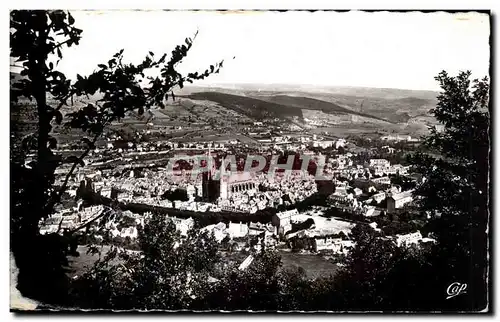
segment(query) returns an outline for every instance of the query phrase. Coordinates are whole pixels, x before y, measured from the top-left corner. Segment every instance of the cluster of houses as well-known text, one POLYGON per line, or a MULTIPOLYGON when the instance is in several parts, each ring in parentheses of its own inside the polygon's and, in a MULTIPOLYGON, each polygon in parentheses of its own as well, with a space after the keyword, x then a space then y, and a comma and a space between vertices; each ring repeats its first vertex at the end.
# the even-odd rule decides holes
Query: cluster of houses
MULTIPOLYGON (((268 149, 271 151, 281 152, 286 151, 297 151, 306 152, 311 148, 324 148, 322 149, 344 147, 348 142, 344 139, 330 139, 316 134, 310 135, 274 135, 268 134, 265 136, 259 136, 256 140, 263 149, 268 149)), ((248 134, 251 135, 256 133, 249 132, 248 134)))
MULTIPOLYGON (((328 197, 333 205, 346 210, 369 217, 379 215, 383 212, 392 213, 396 212, 413 201, 413 190, 401 191, 401 187, 396 185, 384 184, 385 188, 375 188, 377 182, 367 181, 374 184, 365 189, 359 188, 359 182, 354 182, 354 188, 344 181, 341 181, 336 183, 334 192, 328 197), (385 205, 382 203, 386 201, 385 205)), ((366 182, 360 182, 363 184, 366 182)))
MULTIPOLYGON (((159 169, 146 171, 139 177, 132 170, 119 177, 104 176, 99 172, 77 176, 75 183, 85 178, 90 179, 93 190, 108 198, 115 197, 120 201, 132 202, 198 212, 215 212, 226 211, 252 213, 268 208, 275 208, 281 205, 292 206, 317 192, 316 180, 305 171, 293 171, 291 175, 284 178, 262 174, 255 176, 248 189, 234 189, 229 184, 226 188, 232 192, 223 195, 212 201, 204 200, 202 176, 193 176, 191 172, 182 170, 182 175, 173 175, 176 170, 159 169), (169 200, 162 197, 164 193, 177 190, 185 190, 188 200, 169 200), (119 191, 114 196, 112 191, 119 191)), ((310 210, 300 213, 297 209, 276 213, 271 223, 221 223, 204 227, 203 230, 213 232, 217 242, 228 242, 234 250, 241 249, 248 246, 245 240, 252 238, 258 240, 258 245, 273 246, 286 243, 292 248, 296 247, 316 251, 329 250, 336 254, 344 254, 355 244, 348 238, 354 223, 332 218, 325 218, 321 209, 310 210)), ((386 159, 374 158, 363 164, 356 164, 354 154, 348 152, 329 158, 324 172, 332 175, 334 190, 329 197, 332 206, 367 217, 379 216, 385 213, 396 213, 413 202, 412 190, 404 190, 392 181, 394 175, 409 176, 409 167, 398 164, 392 164, 386 159)), ((117 148, 114 143, 120 137, 110 137, 103 150, 96 149, 91 157, 98 161, 104 150, 127 152, 127 157, 132 159, 142 154, 177 149, 205 150, 210 149, 228 151, 241 144, 237 139, 224 142, 194 142, 182 144, 175 142, 158 142, 128 143, 127 147, 117 148)), ((269 137, 258 138, 259 151, 281 151, 288 150, 299 151, 304 154, 314 154, 315 148, 337 148, 346 146, 347 141, 343 139, 332 140, 315 135, 277 135, 269 133, 269 137)), ((106 210, 101 206, 68 209, 56 214, 41 224, 40 232, 48 233, 77 227, 106 210)), ((133 239, 137 239, 137 228, 133 225, 124 227, 118 220, 110 220, 106 225, 112 236, 133 239)), ((411 234, 391 236, 398 246, 416 244, 433 241, 416 232, 411 234)), ((182 235, 193 226, 193 220, 170 217, 182 235)), ((144 223, 145 216, 124 212, 123 216, 131 218, 137 224, 144 223)), ((415 141, 410 137, 394 137, 388 136, 381 139, 388 141, 415 141)), ((69 191, 73 197, 77 192, 72 186, 69 191)), ((394 152, 393 148, 384 146, 388 153, 394 152)))
MULTIPOLYGON (((355 244, 349 237, 351 230, 354 226, 353 223, 334 218, 327 218, 323 217, 322 210, 318 209, 300 213, 295 209, 287 211, 281 212, 274 217, 272 222, 275 227, 275 236, 282 236, 291 246, 301 241, 303 249, 315 251, 320 251, 327 250, 335 254, 346 254, 355 244)), ((435 243, 434 238, 423 237, 419 231, 411 233, 380 237, 392 240, 399 247, 407 247, 413 245, 419 246, 422 243, 435 243)), ((381 231, 374 222, 369 225, 376 231, 381 231)))
POLYGON ((41 234, 59 233, 62 234, 66 230, 73 230, 83 225, 102 213, 106 209, 101 205, 87 207, 83 207, 81 200, 76 207, 65 209, 54 214, 50 217, 42 220, 39 224, 41 234))
MULTIPOLYGON (((173 176, 167 171, 148 171, 141 177, 135 176, 133 169, 128 174, 116 179, 114 176, 104 177, 99 172, 85 176, 90 182, 92 189, 103 196, 110 198, 113 190, 117 191, 116 197, 118 201, 140 203, 184 210, 205 212, 210 211, 234 211, 248 213, 253 213, 266 208, 276 207, 280 205, 290 205, 301 201, 315 193, 317 189, 314 178, 305 171, 294 171, 285 177, 278 173, 274 177, 263 174, 252 177, 252 189, 243 189, 224 194, 212 202, 202 201, 203 191, 201 176, 173 176), (165 192, 178 190, 184 190, 187 195, 187 200, 169 200, 162 197, 165 192), (259 184, 263 186, 264 192, 258 189, 259 184)), ((227 183, 219 188, 223 190, 229 183, 227 183)), ((81 175, 80 180, 85 177, 81 175)))
POLYGON ((412 142, 416 142, 421 141, 417 138, 414 138, 409 135, 388 135, 386 136, 382 136, 381 139, 383 141, 394 141, 398 142, 403 141, 412 142))
POLYGON ((299 173, 296 171, 289 176, 280 180, 280 176, 272 177, 263 174, 253 177, 252 188, 231 192, 228 197, 222 195, 213 202, 195 201, 194 194, 203 189, 198 185, 197 189, 191 188, 195 186, 188 186, 187 192, 190 200, 174 204, 175 208, 197 211, 227 211, 247 213, 252 214, 260 210, 276 207, 280 205, 291 205, 301 201, 310 196, 317 191, 317 187, 312 176, 308 175, 305 171, 299 173), (264 191, 257 189, 258 185, 262 186, 264 191))
POLYGON ((358 165, 354 166, 351 160, 345 161, 347 157, 338 158, 340 166, 339 168, 343 166, 343 173, 333 180, 335 186, 334 191, 330 196, 330 199, 335 206, 368 216, 378 216, 382 211, 391 213, 397 211, 413 201, 412 194, 413 190, 402 191, 401 185, 393 184, 390 176, 396 174, 407 176, 409 168, 401 165, 391 165, 389 161, 384 159, 370 159, 368 166, 358 165))

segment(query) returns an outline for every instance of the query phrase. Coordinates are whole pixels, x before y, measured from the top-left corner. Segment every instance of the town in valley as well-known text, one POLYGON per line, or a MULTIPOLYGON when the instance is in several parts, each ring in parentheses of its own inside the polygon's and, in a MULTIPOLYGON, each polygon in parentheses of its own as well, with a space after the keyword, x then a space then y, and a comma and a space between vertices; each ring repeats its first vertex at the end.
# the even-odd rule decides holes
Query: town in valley
MULTIPOLYGON (((96 231, 93 235, 101 243, 134 249, 137 236, 137 227, 148 215, 161 215, 174 221, 178 230, 186 233, 198 219, 202 224, 201 229, 212 233, 229 258, 241 262, 262 247, 278 249, 290 266, 310 266, 312 277, 334 270, 341 255, 346 254, 354 244, 348 234, 357 223, 367 223, 397 245, 414 245, 421 247, 434 242, 432 236, 421 231, 427 219, 412 207, 412 191, 424 178, 412 170, 406 159, 409 154, 420 149, 422 126, 412 124, 417 119, 433 120, 417 115, 402 123, 366 113, 362 117, 357 110, 340 107, 337 103, 302 97, 267 94, 253 97, 231 95, 247 105, 235 107, 232 102, 218 101, 218 94, 225 100, 230 90, 221 89, 221 94, 210 87, 210 92, 194 92, 189 95, 180 95, 163 109, 152 110, 141 116, 133 115, 114 123, 85 160, 85 167, 79 168, 71 177, 65 200, 54 215, 40 223, 41 233, 62 233, 80 228, 82 237, 75 238, 79 252, 85 258, 86 232, 99 228, 99 222, 93 220, 104 213, 110 218, 103 232, 96 231), (266 105, 277 98, 297 102, 292 106, 282 104, 283 115, 266 105), (323 110, 316 110, 308 106, 309 101, 324 105, 323 110), (256 102, 264 106, 257 112, 251 109, 256 102), (254 160, 264 159, 260 171, 254 160), (287 108, 303 116, 289 116, 287 108), (384 123, 383 131, 374 127, 384 123), (316 176, 321 170, 323 177, 316 176)), ((69 155, 82 153, 71 138, 72 133, 61 127, 60 137, 69 141, 59 145, 59 153, 69 155)), ((71 167, 60 167, 55 181, 62 184, 71 167)), ((432 99, 415 99, 420 105, 431 104, 432 99)), ((405 99, 391 101, 402 106, 405 99)), ((204 90, 193 87, 191 91, 204 90)))
POLYGON ((10 288, 11 310, 59 311, 76 310, 195 312, 490 312, 491 206, 490 35, 491 11, 434 12, 259 10, 10 10, 10 288))

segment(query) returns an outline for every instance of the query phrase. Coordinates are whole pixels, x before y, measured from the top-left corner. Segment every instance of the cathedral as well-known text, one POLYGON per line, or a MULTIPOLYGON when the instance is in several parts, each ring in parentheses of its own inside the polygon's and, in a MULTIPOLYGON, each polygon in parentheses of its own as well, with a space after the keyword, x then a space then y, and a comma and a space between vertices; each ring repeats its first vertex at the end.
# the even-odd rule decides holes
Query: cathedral
POLYGON ((231 198, 232 195, 248 191, 256 191, 258 187, 253 172, 241 172, 233 173, 222 170, 220 170, 220 175, 216 176, 216 171, 213 167, 210 171, 202 173, 202 196, 204 201, 211 202, 216 201, 219 197, 224 200, 231 198))
MULTIPOLYGON (((249 191, 256 191, 258 188, 255 178, 255 172, 240 172, 232 173, 221 167, 218 171, 216 168, 216 164, 212 163, 213 158, 209 158, 209 163, 206 167, 210 170, 202 174, 202 197, 204 201, 213 202, 220 198, 224 200, 230 199, 233 195, 249 191)), ((210 146, 207 152, 207 156, 212 156, 210 146)))

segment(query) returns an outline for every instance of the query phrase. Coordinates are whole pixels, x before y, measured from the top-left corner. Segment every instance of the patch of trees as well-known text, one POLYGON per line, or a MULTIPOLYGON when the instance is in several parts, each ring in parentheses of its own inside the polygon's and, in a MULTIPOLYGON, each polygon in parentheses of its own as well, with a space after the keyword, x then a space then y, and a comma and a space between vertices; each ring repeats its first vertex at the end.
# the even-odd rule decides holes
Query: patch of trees
POLYGON ((126 216, 120 216, 120 220, 117 226, 117 229, 120 230, 123 228, 134 227, 136 226, 136 222, 134 218, 124 215, 126 216))
POLYGON ((415 180, 412 179, 401 175, 397 174, 395 175, 389 175, 392 184, 398 185, 401 186, 402 191, 406 191, 408 190, 415 189, 417 184, 415 180))
POLYGON ((296 237, 294 237, 289 240, 290 246, 291 244, 292 251, 297 252, 301 251, 302 250, 306 250, 314 252, 318 251, 317 250, 316 238, 296 237))
POLYGON ((298 223, 292 223, 292 229, 288 232, 285 234, 290 234, 298 231, 308 229, 315 225, 314 219, 310 218, 308 218, 308 219, 302 222, 298 223))
POLYGON ((328 218, 335 217, 344 219, 348 221, 357 222, 366 222, 370 220, 368 219, 361 214, 353 213, 344 209, 335 207, 331 207, 326 210, 325 211, 323 216, 328 218))
POLYGON ((315 206, 327 206, 327 196, 323 194, 319 193, 315 193, 310 196, 299 202, 293 205, 288 206, 286 210, 296 209, 300 212, 301 212, 312 209, 315 206))
POLYGON ((395 221, 391 221, 386 224, 383 227, 379 226, 382 230, 387 236, 394 236, 398 234, 404 235, 405 234, 413 233, 419 230, 422 226, 413 221, 406 221, 408 222, 402 221, 397 220, 395 221))
POLYGON ((186 201, 189 199, 188 196, 187 191, 184 189, 179 189, 179 188, 172 191, 170 190, 166 191, 161 197, 163 199, 167 199, 171 201, 172 202, 176 200, 182 201, 186 201))
POLYGON ((327 196, 333 193, 335 189, 335 185, 334 185, 333 181, 329 180, 317 180, 316 182, 317 190, 320 195, 327 196))

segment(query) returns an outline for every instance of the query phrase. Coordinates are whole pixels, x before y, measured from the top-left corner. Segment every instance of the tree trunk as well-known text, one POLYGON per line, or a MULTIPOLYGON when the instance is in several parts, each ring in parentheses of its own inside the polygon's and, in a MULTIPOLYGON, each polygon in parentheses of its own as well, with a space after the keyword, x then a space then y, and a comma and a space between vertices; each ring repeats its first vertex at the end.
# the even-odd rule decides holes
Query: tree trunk
POLYGON ((46 89, 45 64, 47 56, 44 46, 46 45, 47 35, 47 30, 39 30, 38 45, 30 54, 29 59, 30 65, 29 70, 29 74, 32 81, 32 93, 37 103, 38 123, 37 150, 37 160, 36 175, 39 181, 38 187, 33 187, 35 190, 33 213, 25 217, 24 234, 35 236, 38 234, 38 223, 40 218, 45 217, 47 197, 46 192, 49 185, 50 176, 49 155, 48 143, 50 128, 50 116, 47 112, 46 89))

